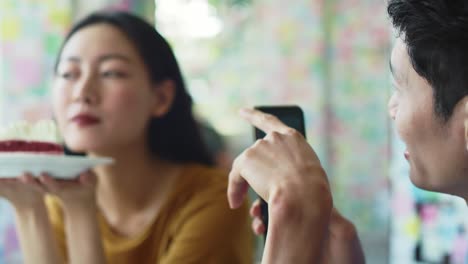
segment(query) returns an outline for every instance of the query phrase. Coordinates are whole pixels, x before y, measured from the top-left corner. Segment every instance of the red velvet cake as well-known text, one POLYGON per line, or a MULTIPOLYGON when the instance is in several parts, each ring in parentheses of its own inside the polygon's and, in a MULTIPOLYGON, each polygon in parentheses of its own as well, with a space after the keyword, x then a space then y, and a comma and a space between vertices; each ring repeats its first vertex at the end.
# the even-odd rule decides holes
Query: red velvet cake
POLYGON ((42 120, 33 125, 23 122, 13 124, 5 128, 0 131, 0 152, 21 153, 26 153, 33 154, 31 153, 44 154, 55 154, 59 155, 63 154, 63 147, 59 142, 61 141, 58 130, 54 122, 50 120, 42 120))

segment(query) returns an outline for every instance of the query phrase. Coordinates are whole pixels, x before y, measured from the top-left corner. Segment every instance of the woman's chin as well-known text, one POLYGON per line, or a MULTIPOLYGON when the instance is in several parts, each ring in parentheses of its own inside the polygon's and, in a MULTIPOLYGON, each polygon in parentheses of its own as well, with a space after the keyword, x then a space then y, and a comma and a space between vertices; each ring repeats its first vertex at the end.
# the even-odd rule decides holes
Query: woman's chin
POLYGON ((84 153, 93 152, 93 150, 95 150, 97 146, 94 145, 89 143, 90 142, 66 142, 66 145, 69 150, 73 152, 80 153, 84 153))

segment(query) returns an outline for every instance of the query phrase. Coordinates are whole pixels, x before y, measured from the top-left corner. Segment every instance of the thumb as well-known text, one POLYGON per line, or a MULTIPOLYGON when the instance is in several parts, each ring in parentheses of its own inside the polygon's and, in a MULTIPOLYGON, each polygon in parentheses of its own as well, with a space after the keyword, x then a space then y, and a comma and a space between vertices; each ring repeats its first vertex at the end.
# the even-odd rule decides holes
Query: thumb
POLYGON ((333 208, 330 219, 329 226, 329 230, 332 236, 337 237, 335 238, 349 239, 356 235, 356 230, 354 224, 342 215, 340 214, 336 208, 333 208))
POLYGON ((78 179, 81 184, 89 186, 95 186, 97 182, 97 178, 95 174, 94 173, 90 171, 86 171, 80 175, 78 179))

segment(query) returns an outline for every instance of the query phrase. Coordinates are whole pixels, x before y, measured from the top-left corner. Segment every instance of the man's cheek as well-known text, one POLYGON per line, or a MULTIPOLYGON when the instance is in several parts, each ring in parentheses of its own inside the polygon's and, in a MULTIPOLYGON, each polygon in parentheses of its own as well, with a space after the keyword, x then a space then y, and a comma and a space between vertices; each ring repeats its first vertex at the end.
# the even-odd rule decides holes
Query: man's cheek
POLYGON ((406 143, 409 141, 411 133, 411 127, 408 125, 410 124, 406 118, 404 116, 400 115, 396 118, 395 122, 396 132, 400 139, 406 143))
POLYGON ((465 144, 468 151, 468 118, 466 118, 464 123, 465 129, 465 144))

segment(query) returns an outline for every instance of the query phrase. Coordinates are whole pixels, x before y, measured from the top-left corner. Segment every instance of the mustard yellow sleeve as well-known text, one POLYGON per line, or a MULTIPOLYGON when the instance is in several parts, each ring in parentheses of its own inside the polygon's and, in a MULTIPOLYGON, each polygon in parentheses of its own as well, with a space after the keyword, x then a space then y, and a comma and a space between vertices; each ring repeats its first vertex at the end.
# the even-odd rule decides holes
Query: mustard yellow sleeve
POLYGON ((250 218, 248 214, 248 204, 246 203, 240 208, 236 210, 231 210, 228 205, 225 188, 216 192, 202 193, 194 196, 188 205, 180 215, 181 221, 177 224, 177 229, 172 242, 167 252, 160 260, 159 264, 173 264, 182 263, 186 264, 197 263, 210 264, 214 263, 233 264, 248 264, 253 263, 253 235, 250 229, 250 218))
POLYGON ((66 239, 65 234, 63 213, 61 208, 60 201, 55 196, 47 195, 45 199, 46 206, 48 211, 49 219, 51 222, 52 228, 59 247, 60 252, 65 263, 67 263, 66 259, 67 259, 66 239))

